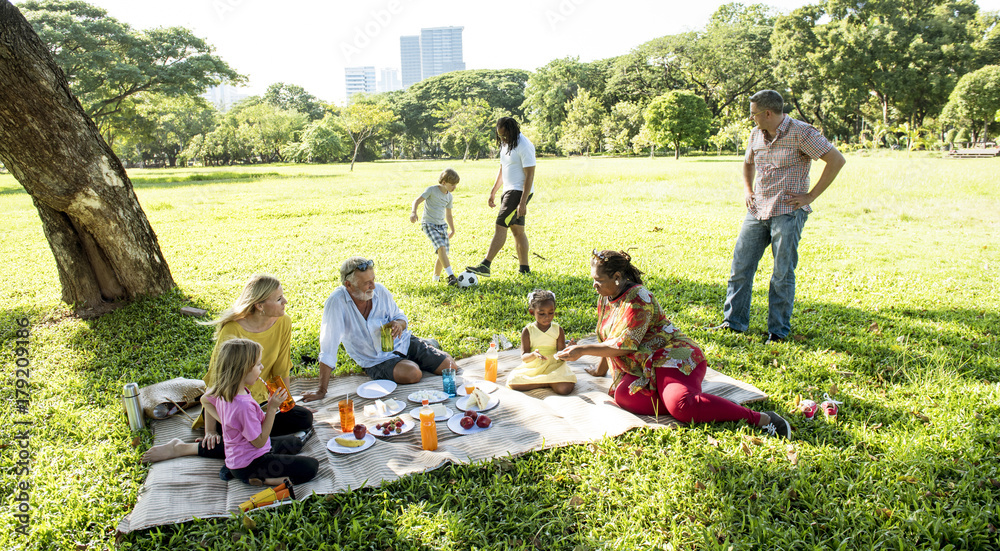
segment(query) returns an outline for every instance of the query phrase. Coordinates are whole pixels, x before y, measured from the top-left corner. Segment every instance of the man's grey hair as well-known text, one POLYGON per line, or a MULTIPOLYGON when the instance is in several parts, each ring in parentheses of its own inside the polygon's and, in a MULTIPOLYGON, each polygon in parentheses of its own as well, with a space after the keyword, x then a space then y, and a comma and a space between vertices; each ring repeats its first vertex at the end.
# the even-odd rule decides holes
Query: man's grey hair
POLYGON ((783 98, 776 90, 761 90, 751 96, 750 102, 755 103, 760 110, 767 110, 777 114, 783 113, 783 98))
POLYGON ((352 256, 343 262, 340 268, 340 277, 342 286, 350 277, 350 279, 353 285, 356 281, 355 276, 357 272, 357 267, 362 264, 368 262, 368 259, 360 256, 352 256))

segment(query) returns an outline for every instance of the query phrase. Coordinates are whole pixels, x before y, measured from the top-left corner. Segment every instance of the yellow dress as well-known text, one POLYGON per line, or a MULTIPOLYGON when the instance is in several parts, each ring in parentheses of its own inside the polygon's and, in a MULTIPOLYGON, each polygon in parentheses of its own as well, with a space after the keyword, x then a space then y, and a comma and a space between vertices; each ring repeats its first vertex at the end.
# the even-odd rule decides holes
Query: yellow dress
POLYGON ((537 358, 528 363, 523 363, 511 371, 506 380, 506 386, 526 384, 545 384, 565 382, 575 383, 578 379, 565 361, 555 359, 557 340, 560 333, 560 326, 553 321, 547 332, 542 332, 534 322, 526 326, 530 339, 530 348, 538 351, 548 359, 544 360, 537 358))

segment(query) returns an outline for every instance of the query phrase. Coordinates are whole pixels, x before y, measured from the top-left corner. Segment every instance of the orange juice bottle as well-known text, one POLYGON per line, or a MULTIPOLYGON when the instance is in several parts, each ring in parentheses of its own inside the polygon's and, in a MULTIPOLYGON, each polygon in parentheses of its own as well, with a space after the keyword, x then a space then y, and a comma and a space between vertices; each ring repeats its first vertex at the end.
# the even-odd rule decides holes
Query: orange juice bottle
POLYGON ((496 343, 491 343, 488 351, 486 355, 485 366, 485 379, 495 383, 497 379, 498 359, 498 355, 496 343))
POLYGON ((428 405, 428 399, 422 400, 422 407, 420 411, 421 433, 421 437, 422 449, 432 451, 437 449, 438 441, 434 411, 428 405))

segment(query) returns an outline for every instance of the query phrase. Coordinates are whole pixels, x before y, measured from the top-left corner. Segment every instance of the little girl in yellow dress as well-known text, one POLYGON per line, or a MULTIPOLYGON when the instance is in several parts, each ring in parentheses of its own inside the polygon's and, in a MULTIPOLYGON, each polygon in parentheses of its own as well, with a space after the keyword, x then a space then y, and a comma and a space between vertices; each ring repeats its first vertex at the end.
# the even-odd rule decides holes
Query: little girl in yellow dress
POLYGON ((528 294, 529 312, 536 320, 523 329, 521 337, 522 363, 508 375, 506 383, 509 388, 520 391, 549 387, 558 394, 565 395, 572 392, 577 380, 576 376, 565 361, 555 359, 555 353, 565 348, 565 335, 560 326, 553 321, 556 305, 554 293, 546 290, 536 289, 528 294))

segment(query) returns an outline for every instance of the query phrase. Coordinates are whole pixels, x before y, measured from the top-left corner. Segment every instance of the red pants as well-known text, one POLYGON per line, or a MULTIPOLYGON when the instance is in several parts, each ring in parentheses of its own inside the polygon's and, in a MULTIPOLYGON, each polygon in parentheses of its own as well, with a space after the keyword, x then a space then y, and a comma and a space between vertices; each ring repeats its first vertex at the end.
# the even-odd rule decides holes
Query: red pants
POLYGON ((640 393, 629 395, 629 386, 637 377, 626 373, 613 394, 614 401, 625 410, 641 415, 652 415, 666 412, 682 423, 744 420, 755 426, 760 418, 760 414, 726 399, 702 392, 702 384, 707 368, 707 361, 702 359, 690 375, 685 375, 676 368, 655 368, 657 393, 650 395, 640 393))

